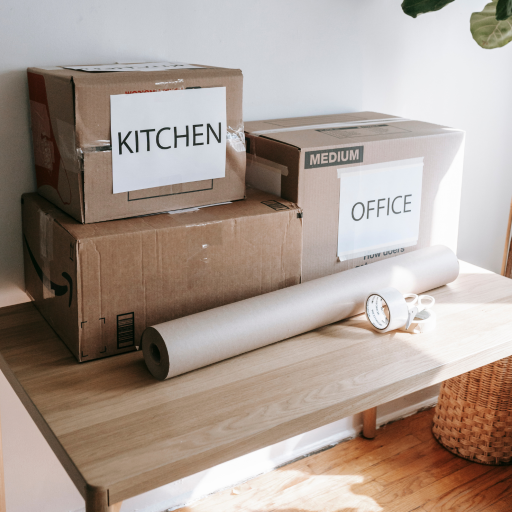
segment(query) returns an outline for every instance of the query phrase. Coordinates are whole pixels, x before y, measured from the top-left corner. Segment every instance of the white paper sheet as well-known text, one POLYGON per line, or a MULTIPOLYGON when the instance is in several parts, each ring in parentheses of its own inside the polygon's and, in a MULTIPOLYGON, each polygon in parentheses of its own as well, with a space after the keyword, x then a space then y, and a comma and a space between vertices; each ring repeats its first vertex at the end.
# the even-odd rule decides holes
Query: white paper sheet
POLYGON ((340 180, 340 197, 338 247, 338 256, 341 261, 371 254, 380 251, 392 250, 416 245, 418 241, 420 218, 423 169, 423 157, 396 161, 338 169, 338 176, 340 180))
POLYGON ((111 95, 111 120, 113 193, 118 193, 189 182, 221 178, 225 177, 226 153, 226 87, 216 87, 133 94, 111 95))

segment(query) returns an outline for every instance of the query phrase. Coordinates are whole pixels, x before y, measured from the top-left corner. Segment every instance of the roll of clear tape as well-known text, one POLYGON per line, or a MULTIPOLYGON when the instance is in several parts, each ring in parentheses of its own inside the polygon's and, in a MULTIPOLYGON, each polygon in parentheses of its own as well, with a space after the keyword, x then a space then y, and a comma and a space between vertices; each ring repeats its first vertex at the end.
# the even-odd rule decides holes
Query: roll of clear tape
POLYGON ((395 288, 389 287, 377 291, 369 295, 366 300, 365 311, 367 318, 374 329, 379 332, 386 332, 402 328, 406 325, 409 314, 409 308, 403 294, 395 288))
POLYGON ((143 352, 147 367, 157 379, 167 379, 276 342, 283 340, 364 312, 366 298, 375 290, 392 287, 418 294, 454 281, 460 272, 456 255, 446 246, 432 246, 304 283, 150 327, 144 331, 142 339, 143 352))

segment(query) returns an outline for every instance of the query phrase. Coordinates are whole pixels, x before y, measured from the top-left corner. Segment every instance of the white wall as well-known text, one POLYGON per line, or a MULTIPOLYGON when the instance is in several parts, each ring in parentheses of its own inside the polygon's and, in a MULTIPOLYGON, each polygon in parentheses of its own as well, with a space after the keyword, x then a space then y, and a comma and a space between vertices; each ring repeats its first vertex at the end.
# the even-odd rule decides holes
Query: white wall
POLYGON ((484 50, 474 42, 469 31, 470 12, 481 10, 488 0, 459 0, 447 6, 442 10, 412 19, 402 13, 399 0, 365 0, 363 51, 363 106, 365 110, 373 110, 447 125, 467 130, 458 253, 460 258, 498 273, 501 268, 508 214, 512 193, 512 162, 510 156, 512 132, 512 96, 509 91, 512 80, 512 44, 501 49, 484 50))
MULTIPOLYGON (((512 100, 508 92, 512 70, 509 64, 512 46, 494 51, 481 50, 472 40, 468 30, 470 11, 479 9, 486 0, 459 0, 444 10, 412 20, 401 13, 400 0, 255 0, 248 2, 229 0, 176 2, 168 0, 150 0, 142 3, 131 0, 72 2, 64 0, 4 0, 0 6, 0 168, 0 306, 27 300, 23 292, 22 254, 19 194, 35 189, 29 135, 25 70, 27 66, 169 60, 177 60, 240 68, 244 71, 244 102, 245 120, 364 110, 373 110, 446 124, 468 130, 459 250, 460 257, 493 270, 499 270, 512 185, 507 152, 511 130, 508 120, 512 100)), ((0 376, 0 407, 2 413, 8 512, 42 511, 63 512, 83 509, 83 502, 4 378, 0 376)), ((247 476, 351 434, 359 427, 359 418, 349 418, 176 483, 125 503, 123 511, 141 510, 159 512, 165 508, 234 482, 237 476, 247 476)), ((382 407, 379 415, 386 420, 431 400, 436 393, 434 388, 382 407)))

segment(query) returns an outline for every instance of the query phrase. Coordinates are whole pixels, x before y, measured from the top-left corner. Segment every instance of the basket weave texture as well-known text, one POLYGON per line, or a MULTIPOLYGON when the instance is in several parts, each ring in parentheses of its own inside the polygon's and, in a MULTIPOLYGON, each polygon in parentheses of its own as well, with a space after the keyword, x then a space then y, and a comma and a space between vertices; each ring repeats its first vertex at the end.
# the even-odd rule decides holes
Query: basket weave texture
POLYGON ((503 465, 512 463, 512 356, 446 381, 442 384, 438 404, 435 410, 433 429, 434 436, 446 449, 463 458, 488 465, 503 465))

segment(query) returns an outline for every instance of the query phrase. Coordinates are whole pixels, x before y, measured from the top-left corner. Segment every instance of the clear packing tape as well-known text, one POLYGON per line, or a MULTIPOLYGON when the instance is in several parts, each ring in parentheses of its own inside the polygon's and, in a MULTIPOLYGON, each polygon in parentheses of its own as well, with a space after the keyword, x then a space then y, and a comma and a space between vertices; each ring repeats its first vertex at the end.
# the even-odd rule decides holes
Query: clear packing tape
POLYGON ((413 293, 420 293, 453 282, 459 274, 459 265, 456 255, 445 246, 433 246, 287 288, 150 327, 145 330, 142 337, 142 348, 147 367, 157 379, 167 379, 306 332, 364 312, 366 298, 375 290, 390 287, 413 293))
POLYGON ((41 261, 43 292, 43 298, 46 299, 55 297, 55 293, 51 285, 51 263, 53 259, 53 228, 54 220, 51 214, 39 210, 39 238, 40 242, 39 253, 41 261))
POLYGON ((237 152, 245 152, 246 148, 245 147, 245 135, 243 123, 234 128, 228 125, 227 132, 227 143, 237 152))

